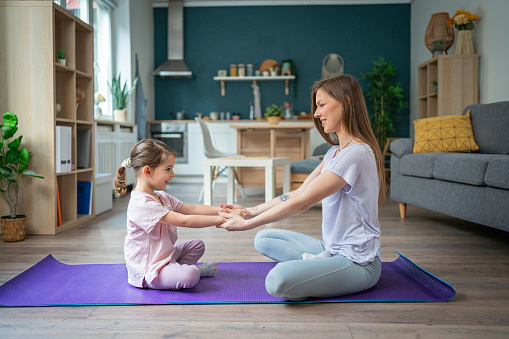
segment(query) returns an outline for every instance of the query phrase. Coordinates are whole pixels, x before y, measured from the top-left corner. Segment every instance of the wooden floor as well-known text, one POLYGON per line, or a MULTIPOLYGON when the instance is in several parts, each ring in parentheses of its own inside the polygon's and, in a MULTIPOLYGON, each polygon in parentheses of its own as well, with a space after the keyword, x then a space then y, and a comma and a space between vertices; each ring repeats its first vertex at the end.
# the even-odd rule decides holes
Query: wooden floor
MULTIPOLYGON (((382 232, 381 240, 383 261, 393 261, 397 256, 395 249, 426 270, 451 284, 458 293, 451 301, 444 303, 337 303, 304 305, 269 304, 107 306, 0 308, 0 337, 74 338, 85 337, 157 338, 162 337, 193 338, 199 337, 214 338, 276 337, 297 338, 480 338, 509 337, 509 233, 500 231, 410 206, 407 210, 407 219, 401 221, 397 204, 389 200, 385 204, 380 217, 382 232)), ((24 241, 16 243, 0 242, 0 283, 4 283, 51 253, 57 259, 68 264, 103 263, 124 263, 123 244, 125 233, 125 214, 129 196, 114 200, 114 210, 98 216, 94 221, 54 236, 28 236, 24 241)), ((199 237, 205 241, 207 250, 203 260, 230 261, 267 261, 253 247, 253 239, 257 230, 233 233, 213 228, 199 230, 181 229, 179 242, 199 237)), ((264 227, 289 229, 320 237, 321 208, 314 207, 299 216, 264 227)), ((201 186, 194 184, 172 184, 166 190, 187 203, 196 203, 201 186)), ((263 195, 253 191, 240 203, 249 206, 263 202, 263 195)), ((216 204, 225 200, 225 185, 217 184, 216 204)))

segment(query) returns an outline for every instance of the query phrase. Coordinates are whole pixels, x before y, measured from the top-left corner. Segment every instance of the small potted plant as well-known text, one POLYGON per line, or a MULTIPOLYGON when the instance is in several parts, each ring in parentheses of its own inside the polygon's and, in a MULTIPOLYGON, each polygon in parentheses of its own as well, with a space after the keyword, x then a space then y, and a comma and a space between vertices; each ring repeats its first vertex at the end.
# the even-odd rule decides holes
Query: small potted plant
POLYGON ((66 66, 66 54, 64 49, 62 48, 61 48, 57 50, 57 63, 58 61, 61 65, 66 66))
POLYGON ((438 55, 441 55, 446 53, 446 49, 442 39, 437 39, 439 40, 434 40, 432 43, 431 53, 433 54, 433 58, 434 57, 438 55))
POLYGON ((283 110, 284 109, 274 104, 266 108, 265 116, 267 119, 270 125, 273 125, 278 124, 279 121, 283 115, 283 110))
POLYGON ((131 95, 135 88, 138 80, 137 77, 133 82, 130 90, 127 89, 127 79, 122 86, 121 78, 121 74, 119 73, 118 77, 113 76, 111 83, 108 83, 108 86, 112 95, 112 99, 114 107, 113 115, 115 121, 127 121, 127 113, 126 108, 131 95))
POLYGON ((44 178, 27 169, 31 153, 24 148, 20 148, 21 141, 23 136, 21 135, 14 139, 10 140, 18 130, 18 119, 15 114, 8 112, 3 115, 3 123, 0 127, 0 194, 6 201, 10 208, 10 215, 1 217, 1 221, 2 237, 4 241, 20 241, 25 238, 26 230, 26 221, 27 219, 25 215, 17 215, 16 211, 18 199, 18 190, 21 177, 26 175, 38 178, 44 178))

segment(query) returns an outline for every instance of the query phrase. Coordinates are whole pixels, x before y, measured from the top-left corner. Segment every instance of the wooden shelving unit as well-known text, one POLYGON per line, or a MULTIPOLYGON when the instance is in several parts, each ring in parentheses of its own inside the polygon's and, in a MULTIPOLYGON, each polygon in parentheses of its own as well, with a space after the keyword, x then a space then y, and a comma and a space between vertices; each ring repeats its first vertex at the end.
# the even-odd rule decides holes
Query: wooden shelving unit
POLYGON ((418 119, 429 117, 433 117, 447 115, 457 115, 461 114, 464 108, 469 105, 478 103, 478 55, 440 55, 425 62, 418 66, 418 119), (435 91, 434 81, 438 85, 435 91))
POLYGON ((225 82, 230 81, 234 82, 245 81, 252 81, 255 86, 258 81, 285 81, 285 94, 288 95, 289 93, 289 80, 296 80, 294 75, 288 76, 229 76, 221 77, 217 76, 213 78, 216 81, 220 81, 221 85, 221 95, 225 97, 225 82))
MULTIPOLYGON (((93 61, 93 28, 66 10, 51 1, 0 2, 0 15, 5 21, 0 32, 0 60, 0 87, 6 89, 5 99, 0 100, 0 110, 10 111, 18 115, 20 122, 20 134, 24 135, 22 142, 31 153, 30 169, 46 178, 42 180, 23 177, 19 193, 18 214, 27 214, 27 234, 56 234, 67 229, 81 224, 95 217, 95 213, 84 215, 77 215, 77 181, 94 181, 94 178, 93 61), (74 166, 70 172, 56 174, 56 126, 68 126, 72 128, 71 162, 74 166), (77 169, 77 136, 79 130, 89 130, 91 134, 89 164, 87 168, 77 169), (65 67, 57 62, 56 52, 60 47, 65 49, 67 63, 65 67), (85 99, 76 106, 76 90, 78 86, 85 94, 85 99), (62 225, 57 227, 57 193, 60 203, 62 225), (57 113, 57 103, 62 108, 57 113)), ((2 215, 7 214, 6 203, 2 207, 2 215)), ((92 209, 95 199, 93 190, 92 209)))

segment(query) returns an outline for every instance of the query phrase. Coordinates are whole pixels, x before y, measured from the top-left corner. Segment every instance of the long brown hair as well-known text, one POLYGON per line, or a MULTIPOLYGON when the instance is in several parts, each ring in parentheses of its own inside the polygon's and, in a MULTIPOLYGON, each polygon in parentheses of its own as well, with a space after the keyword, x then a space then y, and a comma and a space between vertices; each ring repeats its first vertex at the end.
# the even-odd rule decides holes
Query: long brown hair
MULTIPOLYGON (((311 112, 313 115, 317 108, 316 97, 318 90, 324 91, 344 106, 344 112, 340 123, 344 131, 363 143, 367 144, 372 150, 375 157, 377 168, 379 183, 379 195, 378 204, 380 209, 385 196, 385 174, 382 156, 380 148, 372 129, 361 87, 356 79, 350 75, 346 74, 340 76, 315 82, 312 88, 312 92, 311 96, 312 104, 311 112)), ((321 123, 320 119, 315 117, 314 123, 318 131, 327 142, 332 145, 338 145, 339 143, 336 133, 326 133, 321 123)))
MULTIPOLYGON (((143 169, 143 167, 148 166, 151 168, 155 168, 165 161, 168 155, 176 156, 177 153, 161 141, 150 139, 143 139, 136 144, 131 152, 130 159, 130 166, 136 175, 137 176, 139 171, 143 169)), ((127 180, 126 175, 126 168, 123 166, 119 166, 116 171, 116 175, 114 183, 115 191, 120 195, 124 195, 126 191, 127 180)))

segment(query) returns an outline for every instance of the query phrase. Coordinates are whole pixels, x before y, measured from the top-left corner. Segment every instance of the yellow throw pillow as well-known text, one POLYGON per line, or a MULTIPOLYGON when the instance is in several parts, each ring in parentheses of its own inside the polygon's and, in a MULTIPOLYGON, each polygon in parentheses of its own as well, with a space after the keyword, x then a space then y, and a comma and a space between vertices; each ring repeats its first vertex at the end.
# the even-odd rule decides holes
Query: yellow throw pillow
POLYGON ((479 147, 476 143, 474 138, 470 116, 470 110, 464 115, 452 115, 414 120, 415 134, 414 153, 447 152, 465 152, 478 151, 479 147))

